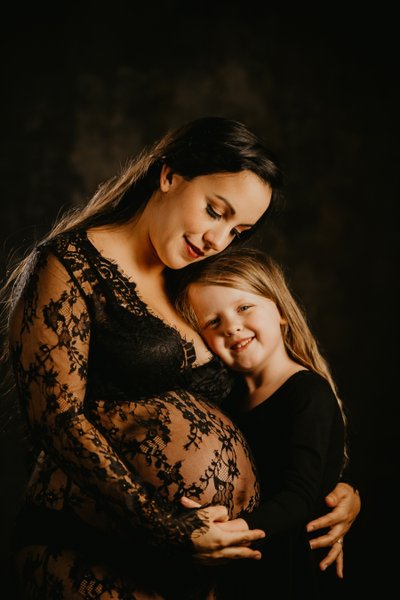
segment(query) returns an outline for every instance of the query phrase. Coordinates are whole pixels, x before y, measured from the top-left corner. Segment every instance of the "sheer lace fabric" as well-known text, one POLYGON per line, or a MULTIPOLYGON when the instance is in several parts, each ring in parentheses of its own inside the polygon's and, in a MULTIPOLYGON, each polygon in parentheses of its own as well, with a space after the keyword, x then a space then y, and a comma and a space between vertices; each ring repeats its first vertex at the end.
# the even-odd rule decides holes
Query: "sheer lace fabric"
POLYGON ((200 501, 226 505, 231 516, 253 511, 259 500, 259 490, 253 461, 243 435, 216 405, 229 395, 231 383, 229 374, 217 359, 197 367, 193 345, 151 311, 141 299, 134 283, 127 279, 114 263, 101 256, 82 231, 61 236, 38 248, 29 278, 21 290, 11 322, 11 345, 15 376, 21 404, 37 454, 36 465, 28 486, 26 504, 47 510, 68 511, 85 523, 104 531, 145 532, 146 542, 155 547, 164 544, 191 547, 190 534, 203 525, 196 511, 184 511, 179 508, 179 498, 184 494, 200 501))

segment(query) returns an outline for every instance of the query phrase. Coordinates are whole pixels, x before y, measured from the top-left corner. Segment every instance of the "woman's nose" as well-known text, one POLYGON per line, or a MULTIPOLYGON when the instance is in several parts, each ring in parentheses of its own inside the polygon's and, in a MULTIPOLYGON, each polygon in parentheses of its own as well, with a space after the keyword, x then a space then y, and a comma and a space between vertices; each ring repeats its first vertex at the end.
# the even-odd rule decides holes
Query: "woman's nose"
POLYGON ((207 231, 203 235, 203 240, 204 240, 206 249, 211 249, 217 252, 221 252, 223 250, 229 245, 232 240, 232 236, 229 235, 230 229, 224 224, 219 225, 207 231))

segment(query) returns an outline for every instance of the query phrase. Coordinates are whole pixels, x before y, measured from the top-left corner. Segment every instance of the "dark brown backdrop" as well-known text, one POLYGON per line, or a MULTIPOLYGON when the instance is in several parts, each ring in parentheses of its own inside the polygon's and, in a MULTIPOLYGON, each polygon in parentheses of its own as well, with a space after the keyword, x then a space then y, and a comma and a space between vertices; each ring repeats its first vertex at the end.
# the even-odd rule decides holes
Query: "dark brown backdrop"
MULTIPOLYGON (((398 61, 394 15, 382 4, 374 14, 325 5, 323 10, 257 7, 252 2, 201 4, 183 2, 153 3, 134 8, 132 2, 57 4, 59 14, 53 14, 51 6, 18 7, 1 23, 2 102, 1 221, 1 277, 11 251, 22 252, 34 239, 46 231, 60 210, 89 197, 100 182, 113 174, 128 157, 169 128, 195 117, 216 114, 239 119, 265 137, 282 158, 287 176, 286 210, 272 221, 258 243, 285 265, 294 288, 307 308, 311 323, 331 364, 342 395, 350 411, 353 434, 352 457, 363 499, 363 510, 345 544, 347 590, 350 597, 361 589, 390 589, 395 583, 395 571, 387 547, 396 518, 394 497, 398 400, 395 372, 397 364, 397 276, 395 247, 398 224, 394 211, 398 193, 398 61)), ((0 405, 1 515, 1 556, 8 559, 12 522, 26 481, 24 444, 13 392, 3 395, 0 405)))

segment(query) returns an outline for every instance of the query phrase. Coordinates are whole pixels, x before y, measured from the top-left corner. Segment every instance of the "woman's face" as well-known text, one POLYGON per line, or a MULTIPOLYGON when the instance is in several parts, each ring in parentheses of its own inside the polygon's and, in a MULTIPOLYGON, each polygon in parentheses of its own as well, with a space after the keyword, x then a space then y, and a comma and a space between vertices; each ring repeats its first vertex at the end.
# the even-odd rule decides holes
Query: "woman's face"
POLYGON ((166 166, 161 173, 160 190, 149 202, 147 208, 150 241, 159 259, 164 265, 174 269, 178 269, 218 253, 227 247, 237 235, 253 227, 269 206, 272 194, 271 188, 251 171, 244 171, 232 174, 228 173, 200 176, 188 182, 181 176, 170 172, 166 166))

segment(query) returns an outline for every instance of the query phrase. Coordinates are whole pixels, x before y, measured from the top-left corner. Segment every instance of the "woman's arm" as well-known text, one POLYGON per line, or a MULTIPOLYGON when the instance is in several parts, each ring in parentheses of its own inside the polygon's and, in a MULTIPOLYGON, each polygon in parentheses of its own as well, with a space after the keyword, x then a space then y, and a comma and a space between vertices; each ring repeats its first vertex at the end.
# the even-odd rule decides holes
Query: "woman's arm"
MULTIPOLYGON (((11 322, 10 337, 15 377, 22 408, 35 441, 67 477, 117 521, 124 524, 124 530, 130 527, 142 532, 150 543, 186 545, 191 552, 198 547, 216 547, 220 542, 221 534, 212 516, 196 510, 183 514, 176 514, 150 493, 136 472, 126 464, 99 427, 90 421, 85 400, 88 369, 91 325, 88 307, 79 285, 54 255, 50 254, 41 258, 26 290, 17 305, 11 322)), ((42 480, 43 487, 41 496, 49 508, 67 493, 68 485, 62 484, 57 491, 46 489, 46 481, 42 480)), ((236 534, 231 543, 257 538, 258 532, 236 534)), ((86 517, 81 511, 81 519, 86 517)))
MULTIPOLYGON (((89 420, 85 399, 88 371, 91 323, 86 301, 78 284, 53 254, 42 254, 28 285, 14 311, 10 331, 11 350, 15 377, 21 405, 35 443, 83 493, 94 499, 107 513, 131 526, 148 529, 150 538, 162 540, 175 534, 188 542, 193 529, 203 524, 194 512, 182 526, 180 534, 172 515, 164 514, 138 478, 119 456, 101 430, 89 420)), ((49 508, 59 508, 62 504, 53 505, 54 499, 67 495, 65 482, 56 492, 43 489, 40 496, 49 508)))

